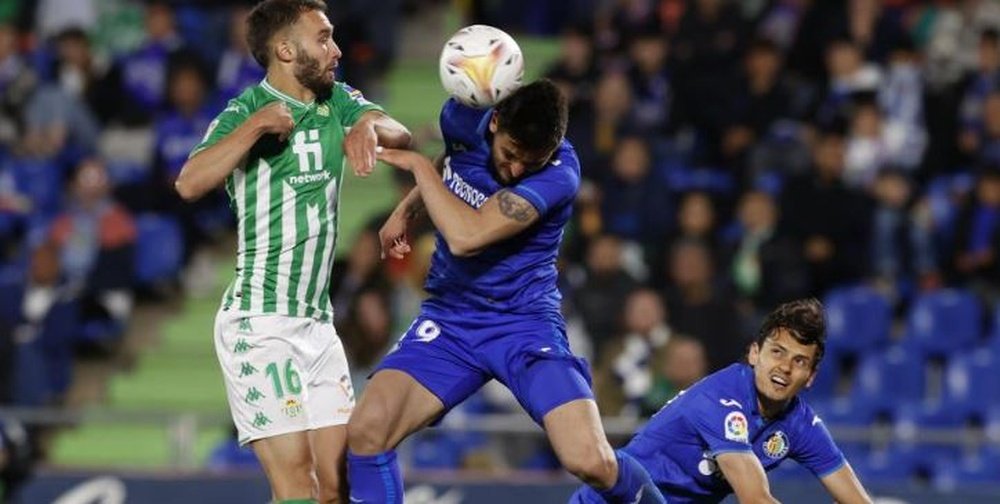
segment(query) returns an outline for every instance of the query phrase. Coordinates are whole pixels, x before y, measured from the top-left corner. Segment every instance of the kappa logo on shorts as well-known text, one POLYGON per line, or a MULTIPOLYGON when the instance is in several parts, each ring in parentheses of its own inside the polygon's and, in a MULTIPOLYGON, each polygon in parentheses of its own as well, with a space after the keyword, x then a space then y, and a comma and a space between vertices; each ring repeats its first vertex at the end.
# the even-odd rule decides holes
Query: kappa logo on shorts
POLYGON ((264 427, 272 422, 268 417, 261 412, 257 412, 253 421, 252 426, 259 429, 264 427))
POLYGON ((258 348, 258 345, 248 343, 244 338, 240 338, 234 346, 233 351, 236 354, 242 354, 247 352, 252 349, 258 348))
POLYGON ((258 371, 252 364, 248 362, 244 362, 241 366, 239 377, 241 378, 247 376, 252 375, 258 371))
POLYGON ((250 404, 254 404, 257 401, 266 397, 266 396, 259 391, 256 387, 251 387, 247 393, 245 397, 245 401, 250 404))
POLYGON ((250 323, 249 317, 242 317, 238 325, 238 332, 242 332, 249 333, 253 332, 253 329, 250 323))
POLYGON ((352 382, 350 378, 347 374, 343 374, 338 381, 338 385, 341 391, 348 400, 349 402, 353 403, 355 399, 352 382))

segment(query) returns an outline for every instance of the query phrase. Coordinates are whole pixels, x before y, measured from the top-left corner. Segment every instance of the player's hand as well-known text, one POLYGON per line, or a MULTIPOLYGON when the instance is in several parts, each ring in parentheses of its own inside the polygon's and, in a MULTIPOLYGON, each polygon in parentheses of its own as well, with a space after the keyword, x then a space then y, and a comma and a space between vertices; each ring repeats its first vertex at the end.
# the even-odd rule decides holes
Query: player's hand
POLYGON ((374 171, 376 156, 375 152, 378 140, 373 120, 362 120, 355 124, 345 138, 343 145, 344 151, 355 175, 361 177, 368 177, 374 171))
POLYGON ((281 142, 285 141, 295 125, 294 119, 288 106, 283 101, 280 100, 270 103, 259 110, 252 116, 264 134, 276 134, 281 142))
POLYGON ((433 167, 433 163, 423 155, 413 151, 399 149, 379 148, 376 152, 377 159, 393 166, 399 169, 412 172, 418 164, 425 164, 433 167))
POLYGON ((379 232, 379 237, 381 248, 381 257, 383 260, 387 256, 398 259, 401 259, 412 250, 406 239, 406 233, 408 220, 403 212, 393 212, 382 226, 379 232))

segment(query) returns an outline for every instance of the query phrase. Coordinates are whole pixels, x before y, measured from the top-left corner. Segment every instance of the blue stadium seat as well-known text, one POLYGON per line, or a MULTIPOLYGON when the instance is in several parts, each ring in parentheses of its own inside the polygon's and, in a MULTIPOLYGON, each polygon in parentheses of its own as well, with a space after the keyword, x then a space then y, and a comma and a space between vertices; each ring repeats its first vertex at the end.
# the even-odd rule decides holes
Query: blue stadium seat
POLYGON ((179 224, 174 218, 153 214, 144 214, 137 217, 136 222, 138 234, 135 252, 135 269, 137 282, 141 285, 151 285, 176 278, 180 272, 182 264, 184 246, 183 235, 179 224))
POLYGON ((1000 404, 1000 373, 996 368, 998 361, 996 353, 991 348, 981 348, 953 355, 947 362, 944 384, 944 408, 967 419, 972 416, 982 419, 986 414, 990 405, 1000 404))
POLYGON ((827 349, 832 354, 860 354, 885 345, 889 337, 892 313, 888 300, 874 289, 867 286, 854 286, 835 289, 828 293, 824 301, 827 317, 827 349))
POLYGON ((918 296, 909 313, 907 324, 907 338, 921 351, 928 355, 945 356, 954 352, 969 349, 980 340, 982 322, 980 305, 974 294, 968 291, 956 289, 944 289, 939 291, 918 296))
POLYGON ((53 215, 58 211, 63 195, 63 174, 58 165, 52 161, 41 159, 23 158, 9 159, 9 168, 13 176, 15 185, 19 191, 30 199, 35 212, 44 215, 53 215))
POLYGON ((914 449, 891 446, 887 449, 874 451, 863 457, 851 459, 852 466, 862 481, 870 485, 885 485, 907 483, 912 481, 920 467, 920 462, 916 456, 918 452, 914 449))
POLYGON ((840 378, 840 362, 837 354, 825 356, 820 364, 817 374, 810 387, 803 391, 804 397, 811 403, 815 401, 822 401, 834 398, 836 392, 837 384, 840 378))
POLYGON ((941 460, 937 463, 932 480, 933 489, 943 492, 950 492, 963 486, 993 484, 1000 480, 1000 454, 986 450, 980 450, 976 453, 953 460, 941 460))
POLYGON ((924 359, 900 345, 894 345, 883 352, 866 355, 860 362, 856 374, 856 380, 852 387, 851 398, 852 407, 867 411, 874 416, 883 415, 891 416, 894 412, 894 406, 903 402, 918 402, 924 399, 925 385, 924 359))

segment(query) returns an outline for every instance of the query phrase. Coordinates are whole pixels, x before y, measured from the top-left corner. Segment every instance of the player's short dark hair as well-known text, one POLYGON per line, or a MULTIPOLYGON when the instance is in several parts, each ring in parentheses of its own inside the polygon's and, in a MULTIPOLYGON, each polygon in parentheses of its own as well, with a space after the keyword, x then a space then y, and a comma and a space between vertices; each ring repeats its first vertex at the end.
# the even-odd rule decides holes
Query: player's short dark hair
POLYGON ((254 58, 262 67, 267 68, 270 58, 269 43, 275 34, 295 23, 303 12, 317 10, 325 13, 327 9, 326 3, 322 0, 266 0, 256 5, 247 17, 247 43, 254 58))
POLYGON ((813 363, 813 369, 817 367, 825 352, 826 324, 823 306, 821 302, 814 298, 808 298, 783 303, 767 315, 761 325, 755 340, 759 349, 769 337, 776 336, 778 329, 784 329, 800 344, 817 346, 816 354, 813 363))
POLYGON ((506 132, 521 148, 533 151, 550 150, 558 146, 565 135, 568 117, 568 107, 566 98, 555 84, 550 79, 540 79, 518 89, 495 106, 498 130, 506 132))

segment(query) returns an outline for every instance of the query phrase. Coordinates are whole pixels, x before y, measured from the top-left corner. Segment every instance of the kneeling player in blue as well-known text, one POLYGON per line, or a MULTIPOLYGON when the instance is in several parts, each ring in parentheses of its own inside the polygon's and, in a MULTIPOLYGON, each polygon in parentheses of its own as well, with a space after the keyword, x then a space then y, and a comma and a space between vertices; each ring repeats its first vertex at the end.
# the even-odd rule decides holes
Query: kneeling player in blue
MULTIPOLYGON (((804 466, 817 476, 834 499, 841 504, 870 503, 870 498, 819 418, 797 393, 813 381, 825 348, 825 324, 822 305, 813 299, 784 303, 766 317, 749 352, 748 364, 734 364, 703 379, 668 402, 623 449, 646 467, 665 498, 672 503, 716 503, 735 492, 740 502, 766 503, 777 502, 770 492, 766 473, 788 458, 804 466)), ((602 503, 607 501, 586 487, 577 491, 570 503, 602 503)))
POLYGON ((609 502, 664 502, 645 469, 626 454, 614 452, 605 437, 591 388, 588 365, 570 352, 560 309, 556 262, 564 226, 570 218, 580 176, 577 154, 564 138, 567 118, 566 100, 552 82, 543 80, 524 86, 491 109, 471 109, 451 99, 441 108, 440 123, 447 149, 438 170, 430 160, 415 152, 386 149, 377 158, 415 175, 416 187, 397 207, 379 233, 384 253, 398 258, 410 250, 405 238, 408 222, 418 210, 426 210, 437 229, 437 246, 425 286, 430 296, 406 334, 375 371, 348 423, 348 470, 351 503, 402 503, 402 480, 394 449, 406 436, 430 424, 493 378, 507 385, 534 420, 543 426, 561 463, 609 502))

